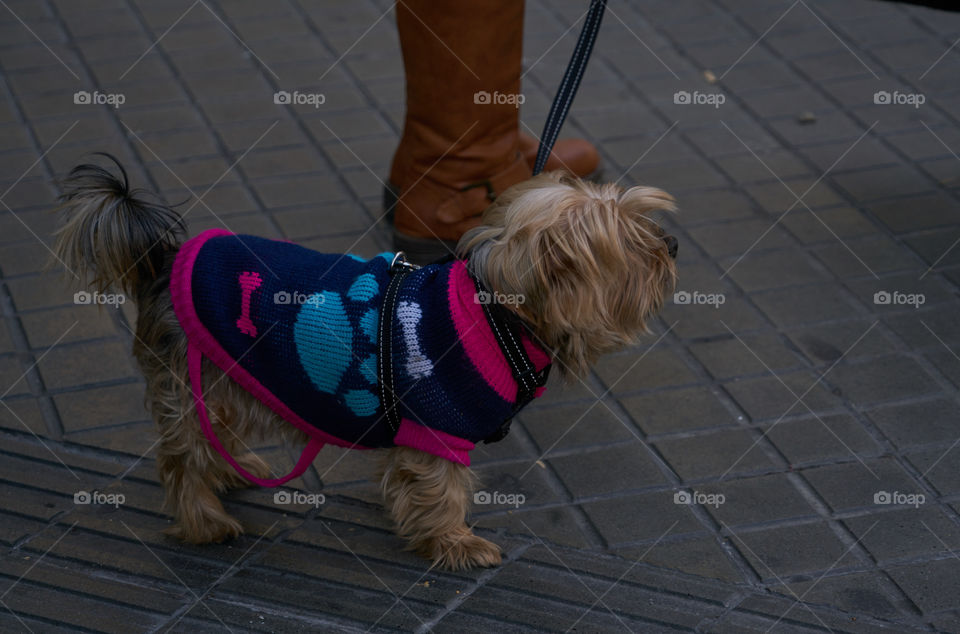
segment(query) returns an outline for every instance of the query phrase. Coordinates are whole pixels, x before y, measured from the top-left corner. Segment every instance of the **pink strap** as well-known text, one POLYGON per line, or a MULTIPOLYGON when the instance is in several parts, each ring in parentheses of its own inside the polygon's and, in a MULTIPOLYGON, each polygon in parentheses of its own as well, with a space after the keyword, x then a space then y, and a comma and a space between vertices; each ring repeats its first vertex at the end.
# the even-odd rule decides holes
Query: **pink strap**
POLYGON ((203 396, 202 383, 202 362, 203 354, 192 342, 188 342, 188 367, 190 376, 191 390, 203 433, 217 452, 240 474, 251 482, 260 486, 269 487, 279 486, 303 474, 310 465, 325 443, 311 436, 298 461, 289 474, 280 478, 270 479, 261 479, 251 474, 238 464, 222 444, 213 429, 208 415, 203 396))

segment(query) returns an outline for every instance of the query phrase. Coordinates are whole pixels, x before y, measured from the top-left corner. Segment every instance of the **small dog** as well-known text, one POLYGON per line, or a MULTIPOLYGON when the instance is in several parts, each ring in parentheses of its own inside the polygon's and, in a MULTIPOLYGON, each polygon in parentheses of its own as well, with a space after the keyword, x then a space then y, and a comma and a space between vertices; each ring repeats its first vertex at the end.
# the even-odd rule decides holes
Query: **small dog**
POLYGON ((473 534, 465 521, 475 483, 467 454, 477 440, 499 440, 515 412, 539 392, 551 363, 567 378, 584 375, 599 356, 635 342, 676 282, 676 244, 648 215, 655 210, 674 210, 673 198, 657 188, 592 184, 558 172, 539 175, 502 193, 458 244, 456 258, 414 270, 387 254, 365 261, 353 256, 319 254, 295 245, 211 230, 185 243, 182 217, 144 190, 130 190, 125 169, 113 157, 123 180, 98 165, 78 165, 66 179, 61 199, 66 218, 57 236, 56 255, 101 293, 118 287, 137 303, 138 315, 133 351, 146 380, 146 401, 161 435, 156 461, 165 492, 165 506, 176 518, 169 534, 191 543, 218 542, 241 534, 241 524, 226 512, 217 494, 253 482, 274 486, 304 471, 323 443, 360 448, 385 448, 380 480, 385 506, 409 549, 450 571, 500 564, 500 547, 473 534), (290 444, 308 445, 296 469, 286 479, 266 480, 271 470, 245 443, 277 435, 290 444))

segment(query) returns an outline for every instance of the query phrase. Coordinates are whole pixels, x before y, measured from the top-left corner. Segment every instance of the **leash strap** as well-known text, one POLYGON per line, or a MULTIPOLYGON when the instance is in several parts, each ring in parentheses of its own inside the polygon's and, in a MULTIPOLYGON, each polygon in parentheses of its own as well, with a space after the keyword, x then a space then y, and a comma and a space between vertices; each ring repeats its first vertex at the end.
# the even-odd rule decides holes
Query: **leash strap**
MULTIPOLYGON (((523 346, 520 333, 523 326, 519 324, 519 318, 512 315, 503 315, 504 309, 488 301, 481 303, 486 319, 507 362, 518 388, 517 398, 512 414, 494 434, 484 440, 485 444, 501 440, 508 434, 513 416, 534 398, 537 389, 544 386, 549 375, 550 364, 538 372, 523 346)), ((492 295, 485 291, 478 279, 471 274, 478 297, 486 296, 492 299, 492 295)))
POLYGON ((202 361, 203 355, 199 348, 192 342, 188 341, 188 368, 192 395, 203 433, 214 448, 238 473, 251 482, 260 486, 273 487, 281 485, 303 474, 325 444, 321 441, 311 437, 303 451, 298 461, 289 474, 282 477, 273 479, 263 479, 255 476, 244 469, 232 456, 216 435, 207 412, 203 394, 202 377, 202 361))
POLYGON ((400 426, 400 415, 397 396, 394 387, 393 355, 394 315, 401 286, 406 276, 420 267, 406 262, 403 252, 398 252, 395 256, 390 268, 391 279, 385 292, 378 329, 378 380, 385 417, 394 437, 398 433, 400 426))
POLYGON ((552 103, 543 131, 532 175, 538 175, 543 169, 555 143, 575 96, 593 48, 602 20, 606 5, 606 0, 591 0, 591 5, 586 15, 586 19, 570 61, 566 69, 557 94, 552 103))

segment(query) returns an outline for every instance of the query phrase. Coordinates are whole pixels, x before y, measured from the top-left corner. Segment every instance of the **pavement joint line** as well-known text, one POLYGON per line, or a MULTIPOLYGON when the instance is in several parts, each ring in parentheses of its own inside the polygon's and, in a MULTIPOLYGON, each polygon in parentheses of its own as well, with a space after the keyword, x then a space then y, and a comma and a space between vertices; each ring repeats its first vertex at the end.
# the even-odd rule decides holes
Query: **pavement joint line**
MULTIPOLYGON (((381 577, 374 572, 360 556, 343 541, 329 525, 329 523, 321 521, 320 522, 329 533, 334 536, 344 549, 348 552, 362 565, 364 569, 380 583, 395 600, 370 627, 368 631, 373 629, 381 620, 399 604, 403 607, 423 625, 425 624, 418 614, 404 602, 405 594, 416 585, 416 581, 403 595, 398 595, 381 577)), ((432 565, 420 576, 420 580, 433 569, 434 565, 432 565)), ((444 554, 457 545, 459 545, 459 538, 444 554)))
MULTIPOLYGON (((872 423, 867 422, 862 416, 857 416, 858 420, 875 436, 878 436, 883 439, 882 447, 883 445, 890 447, 891 443, 872 423)), ((915 471, 908 461, 904 460, 898 452, 894 451, 892 454, 894 458, 902 468, 906 470, 908 474, 915 471)), ((925 360, 921 360, 920 364, 928 374, 943 381, 944 379, 938 369, 931 373, 930 363, 925 360)), ((902 590, 899 585, 888 576, 885 578, 892 584, 902 591, 903 599, 913 606, 914 610, 920 612, 919 608, 902 590)), ((950 507, 943 508, 947 513, 948 517, 952 518, 954 522, 960 524, 960 514, 950 507)), ((890 145, 882 136, 877 140, 886 147, 890 145)), ((893 341, 901 341, 900 337, 894 333, 887 332, 888 339, 892 333, 894 335, 893 341)), ((838 104, 839 109, 844 112, 848 112, 848 109, 842 104, 838 104)), ((894 239, 899 245, 903 246, 902 240, 898 237, 894 235, 894 239)), ((779 135, 773 130, 768 130, 775 138, 779 138, 779 135)), ((902 157, 902 154, 896 147, 892 148, 894 152, 902 157)), ((836 100, 827 92, 827 99, 834 101, 836 104, 836 100)), ((874 220, 881 232, 885 231, 882 226, 876 223, 876 220, 874 220)), ((785 59, 785 63, 791 66, 796 66, 791 62, 785 59)), ((804 76, 803 72, 797 69, 797 72, 804 76)), ((913 250, 908 248, 908 252, 915 253, 913 250)), ((926 484, 921 479, 920 484, 922 485, 926 484)), ((888 330, 888 329, 881 326, 881 330, 888 330)), ((856 207, 855 201, 851 202, 856 207)), ((872 218, 872 213, 867 216, 872 218)), ((886 231, 887 235, 891 232, 886 231)), ((811 82, 815 85, 816 85, 816 82, 811 82)), ((791 145, 786 144, 788 148, 791 145)), ((957 197, 955 193, 953 197, 957 197)))
MULTIPOLYGON (((926 470, 922 472, 921 477, 925 479, 928 473, 960 443, 960 437, 958 437, 937 460, 932 463, 926 470)), ((960 358, 926 323, 921 318, 920 322, 943 346, 949 352, 960 362, 960 358)))
MULTIPOLYGON (((472 125, 449 147, 442 154, 432 165, 426 169, 410 187, 412 188, 428 175, 441 160, 460 143, 460 141, 474 128, 478 121, 472 125)), ((300 120, 299 116, 295 116, 294 118, 298 125, 309 139, 313 141, 314 146, 333 168, 336 164, 323 148, 322 144, 318 142, 310 129, 300 120)), ((367 234, 375 230, 380 223, 388 214, 388 210, 383 210, 382 214, 376 217, 366 230, 362 232, 355 242, 346 249, 347 252, 351 251, 367 234)), ((359 199, 354 190, 346 180, 343 175, 338 173, 338 170, 334 169, 338 179, 342 182, 346 190, 352 193, 355 202, 359 208, 365 209, 365 207, 359 199)), ((379 176, 362 161, 360 161, 365 168, 379 180, 379 176)), ((423 226, 436 238, 440 239, 433 230, 424 224, 423 226)), ((278 86, 265 77, 266 80, 275 88, 278 86)), ((318 117, 322 124, 329 130, 330 128, 318 117)), ((308 18, 307 23, 313 27, 312 21, 308 18)), ((407 207, 406 203, 400 200, 399 203, 407 207)), ((353 82, 355 88, 358 83, 355 79, 353 82)), ((325 45, 327 45, 325 38, 321 38, 325 45)), ((387 10, 381 17, 390 11, 389 6, 387 10)), ((319 29, 314 29, 314 33, 318 33, 319 29)), ((347 146, 348 150, 353 153, 352 149, 347 146)), ((360 159, 354 154, 355 158, 360 159)), ((352 75, 349 76, 354 79, 352 75)))
POLYGON ((233 632, 233 630, 223 621, 221 617, 200 598, 192 588, 185 583, 175 571, 154 552, 123 520, 119 520, 120 522, 150 554, 170 572, 176 580, 180 582, 185 589, 196 598, 197 602, 204 606, 223 626, 228 631, 233 632))
MULTIPOLYGON (((584 511, 581 505, 571 503, 575 498, 555 469, 549 462, 542 462, 544 476, 553 493, 564 500, 563 505, 570 509, 571 514, 581 535, 595 548, 602 547, 605 541, 599 529, 584 511)), ((519 424, 511 430, 526 451, 526 455, 515 462, 519 465, 525 464, 529 458, 538 454, 541 447, 535 441, 523 421, 522 417, 518 417, 519 424)), ((471 517, 479 520, 488 516, 482 513, 478 513, 475 507, 471 512, 471 517)), ((610 444, 605 446, 627 446, 633 442, 628 440, 623 443, 610 444)), ((490 462, 483 462, 484 466, 496 463, 495 458, 490 462)), ((543 507, 539 505, 526 507, 536 510, 543 507)), ((501 513, 494 517, 505 517, 501 513)), ((478 461, 474 463, 479 467, 478 461)))
MULTIPOLYGON (((840 157, 826 170, 799 196, 778 176, 760 158, 725 122, 721 121, 724 126, 790 193, 796 199, 775 221, 730 267, 726 269, 720 279, 724 279, 735 266, 775 227, 799 204, 803 205, 807 210, 813 213, 812 209, 804 203, 803 198, 812 191, 849 152, 853 150, 879 122, 875 122, 868 129, 864 131, 858 139, 842 153, 840 157)), ((878 275, 857 256, 855 252, 818 217, 814 213, 814 217, 830 231, 842 245, 846 247, 854 256, 875 278, 879 279, 878 275)))
MULTIPOLYGON (((742 569, 745 564, 749 570, 749 566, 739 553, 737 553, 735 549, 724 548, 724 552, 731 558, 735 566, 742 569)), ((654 111, 658 111, 657 110, 656 106, 653 106, 654 111)), ((685 138, 685 135, 681 133, 681 138, 685 138)), ((745 192, 749 197, 753 197, 749 193, 745 192)), ((790 147, 790 145, 786 143, 786 147, 790 147)), ((748 303, 754 303, 748 299, 748 303)), ((712 158, 709 162, 713 162, 712 158)), ((665 116, 662 117, 666 120, 665 116)), ((723 172, 722 168, 720 172, 723 172)), ((835 526, 833 530, 836 530, 835 526)), ((717 539, 720 539, 719 535, 717 539)), ((641 98, 643 99, 642 93, 641 98)))
POLYGON ((118 80, 123 80, 132 69, 165 38, 167 34, 175 28, 192 10, 201 0, 195 0, 159 37, 155 39, 145 51, 119 76, 118 80))
MULTIPOLYGON (((42 446, 61 463, 63 467, 77 479, 80 478, 47 444, 3 399, 10 390, 25 377, 33 377, 34 382, 42 386, 43 381, 38 368, 39 364, 47 354, 55 348, 62 340, 79 322, 75 321, 66 331, 62 333, 55 343, 38 357, 32 354, 28 355, 33 361, 24 373, 10 385, 0 398, 0 402, 42 446)), ((25 334, 20 330, 22 326, 17 319, 18 334, 22 335, 21 345, 26 342, 25 334)), ((63 429, 58 418, 56 422, 58 435, 62 435, 63 429)), ((6 296, 2 299, 9 300, 8 290, 4 284, 3 292, 6 296)), ((50 419, 44 416, 49 430, 50 424, 50 419)), ((46 397, 45 401, 50 397, 46 397)))
POLYGON ((879 76, 866 64, 834 30, 830 28, 824 20, 820 17, 818 13, 811 8, 804 0, 798 0, 798 2, 804 6, 804 8, 818 20, 823 27, 827 29, 842 46, 875 78, 879 80, 879 76))
MULTIPOLYGON (((923 280, 929 273, 935 269, 936 265, 948 255, 960 242, 960 238, 958 238, 934 261, 920 277, 919 279, 923 280)), ((960 157, 950 149, 947 145, 922 119, 921 122, 928 131, 950 152, 953 157, 960 161, 960 157)))
MULTIPOLYGON (((69 46, 76 50, 78 58, 88 77, 93 78, 97 76, 87 64, 81 48, 77 43, 71 32, 65 26, 65 22, 61 17, 58 11, 48 0, 47 5, 50 9, 51 13, 58 23, 62 31, 69 46)), ((121 137, 127 148, 134 157, 138 156, 133 145, 124 130, 136 137, 136 135, 119 117, 114 107, 111 117, 111 120, 115 122, 117 131, 121 133, 121 137)), ((150 190, 160 195, 161 189, 150 173, 145 167, 142 160, 137 162, 144 172, 150 185, 150 190)), ((188 190, 193 191, 170 169, 172 175, 180 181, 188 190)), ((204 118, 204 123, 208 125, 208 129, 215 129, 210 124, 209 120, 204 118)), ((102 88, 100 83, 95 80, 91 83, 98 88, 102 88)), ((152 154, 152 150, 141 141, 141 142, 152 154)), ((203 205, 212 213, 212 209, 205 204, 203 205)), ((133 14, 139 16, 139 14, 134 9, 133 14)), ((146 31, 141 20, 141 27, 146 31)), ((160 159, 154 155, 158 160, 162 163, 160 159)), ((173 76, 178 76, 175 72, 173 76)), ((200 112, 200 108, 195 109, 200 112)), ((231 171, 232 167, 226 171, 231 171)), ((167 57, 163 56, 164 60, 167 57)), ((194 107, 197 104, 193 103, 194 107)), ((191 94, 187 92, 188 96, 191 94)))
POLYGON ((182 620, 184 616, 193 610, 198 604, 203 603, 213 590, 225 580, 229 575, 232 576, 240 569, 238 566, 247 556, 270 532, 281 521, 278 519, 260 535, 257 538, 230 566, 202 595, 196 596, 196 600, 182 611, 172 623, 165 623, 162 627, 168 627, 168 631, 172 631, 175 626, 182 620))
POLYGON ((449 615, 455 613, 458 608, 468 601, 470 597, 496 577, 509 564, 518 562, 526 551, 533 546, 533 542, 521 543, 506 553, 503 565, 499 567, 483 570, 468 588, 453 597, 432 617, 427 620, 418 632, 428 632, 441 623, 449 615))
POLYGON ((679 78, 670 66, 665 63, 643 40, 628 26, 610 6, 606 6, 606 11, 622 24, 621 25, 652 55, 657 59, 657 60, 675 79, 679 80, 679 78))
POLYGON ((642 154, 625 170, 623 172, 613 183, 617 184, 639 164, 662 140, 664 138, 678 125, 680 120, 675 120, 642 154))
MULTIPOLYGON (((603 602, 603 598, 621 582, 625 576, 631 572, 635 566, 643 560, 649 552, 667 536, 680 521, 676 520, 646 549, 642 555, 638 558, 599 596, 596 599, 567 630, 568 632, 573 630, 581 620, 599 604, 603 602)), ((605 606, 610 612, 610 607, 605 606)))
MULTIPOLYGON (((953 384, 949 379, 945 378, 942 372, 923 357, 919 357, 915 359, 925 372, 949 390, 954 389, 953 384)), ((910 159, 898 148, 889 143, 885 138, 881 137, 877 141, 909 163, 911 163, 910 159)), ((915 471, 910 463, 904 460, 899 451, 894 451, 893 454, 902 468, 911 474, 915 471)), ((946 119, 952 120, 960 126, 960 120, 949 111, 943 109, 934 101, 932 106, 941 112, 946 119)), ((946 507, 947 514, 960 526, 960 513, 949 507, 946 507)), ((934 183, 942 190, 946 189, 946 193, 956 200, 960 201, 960 193, 946 188, 939 183, 934 183)), ((887 337, 892 340, 901 342, 909 350, 913 348, 911 346, 907 346, 900 335, 894 332, 888 332, 887 337)), ((888 70, 891 75, 899 78, 906 85, 912 85, 911 81, 905 80, 902 73, 888 70)), ((894 235, 894 241, 898 244, 907 248, 909 253, 916 253, 913 249, 904 244, 900 236, 894 235)), ((945 284, 956 289, 959 285, 947 279, 945 284)), ((922 475, 918 482, 931 488, 922 475)), ((889 440, 883 437, 887 444, 891 444, 889 440)), ((828 99, 832 99, 832 95, 827 94, 828 99)), ((882 325, 881 329, 890 330, 882 325)), ((841 109, 846 110, 841 103, 841 109)), ((884 65, 881 59, 880 66, 884 65)))
POLYGON ((566 430, 548 449, 542 452, 517 479, 522 480, 538 462, 544 458, 594 407, 598 403, 603 404, 618 421, 631 432, 642 445, 650 451, 649 445, 624 421, 603 401, 612 391, 616 384, 638 364, 643 360, 650 351, 654 349, 657 345, 673 328, 677 322, 675 322, 670 328, 663 332, 629 368, 601 395, 597 395, 592 390, 581 378, 577 377, 580 383, 586 387, 595 398, 593 404, 572 424, 566 430))
POLYGON ((198 0, 208 12, 215 19, 230 32, 246 51, 256 59, 262 67, 266 69, 269 73, 279 80, 279 76, 272 70, 232 28, 214 11, 210 7, 205 0, 198 0))
MULTIPOLYGON (((796 593, 786 585, 778 575, 771 569, 769 565, 750 548, 743 539, 742 539, 727 526, 720 522, 721 526, 749 552, 759 563, 763 565, 772 576, 779 581, 781 585, 785 587, 796 597, 796 593)), ((825 629, 830 630, 830 629, 815 612, 811 607, 801 601, 800 605, 806 609, 812 615, 816 618, 825 629)))
POLYGON ((79 76, 74 72, 72 68, 68 65, 47 45, 45 41, 41 38, 9 7, 7 3, 2 0, 0 0, 0 4, 22 25, 27 29, 27 30, 60 64, 64 68, 76 79, 79 80, 79 76))
POLYGON ((573 22, 553 41, 539 57, 526 67, 521 74, 520 77, 521 83, 529 73, 538 65, 540 61, 556 47, 576 25, 580 23, 589 11, 589 7, 573 22))
MULTIPOLYGON (((199 197, 175 171, 166 164, 123 120, 119 121, 126 129, 128 134, 133 136, 185 188, 194 196, 195 200, 183 213, 178 215, 182 221, 199 203, 212 214, 226 229, 231 230, 226 223, 203 199, 211 191, 249 154, 263 138, 279 124, 278 119, 258 137, 256 141, 241 154, 199 197)), ((126 273, 135 268, 143 258, 148 256, 152 249, 166 239, 168 231, 161 236, 124 272, 126 273)), ((240 243, 276 278, 277 274, 244 242, 240 243)))
POLYGON ((0 599, 0 602, 7 611, 16 618, 19 623, 23 626, 25 630, 33 634, 34 630, 28 626, 18 614, 11 609, 7 603, 0 599))
MULTIPOLYGON (((859 462, 877 479, 880 479, 839 436, 802 400, 812 390, 821 383, 826 375, 847 356, 866 335, 878 324, 877 320, 837 359, 799 396, 781 379, 779 375, 775 372, 732 330, 721 320, 723 324, 733 335, 769 372, 785 388, 797 399, 789 406, 784 415, 794 408, 798 403, 802 403, 808 410, 834 437, 852 455, 858 458, 859 462)), ((782 421, 784 416, 782 415, 754 442, 720 478, 721 482, 725 475, 737 465, 742 459, 782 421)))
MULTIPOLYGON (((696 517, 707 529, 713 532, 714 538, 733 567, 741 574, 743 579, 756 583, 758 578, 746 558, 731 544, 721 536, 717 529, 717 524, 704 509, 694 506, 693 510, 696 517)), ((614 65, 607 62, 606 66, 613 76, 620 78, 626 86, 631 87, 642 102, 646 103, 662 122, 665 126, 672 120, 649 100, 642 90, 636 90, 631 81, 624 77, 614 65)), ((729 396, 721 400, 722 404, 733 412, 740 410, 739 406, 733 398, 729 396)), ((681 131, 679 139, 696 152, 696 148, 681 131)), ((679 226, 676 233, 690 240, 689 234, 679 226)), ((701 375, 708 375, 702 365, 697 361, 697 366, 701 375)), ((597 61, 601 63, 606 62, 602 54, 597 61)), ((687 365, 691 365, 691 358, 685 358, 687 365)))
MULTIPOLYGON (((393 8, 392 4, 384 11, 380 15, 340 56, 340 57, 320 75, 318 81, 322 81, 324 77, 338 65, 350 52, 355 47, 363 40, 366 36, 382 19, 388 15, 393 8)), ((296 6, 301 9, 300 13, 303 15, 302 9, 297 2, 296 6)))
MULTIPOLYGON (((770 127, 769 124, 764 124, 765 119, 762 117, 754 117, 755 120, 759 120, 763 129, 775 139, 779 141, 783 147, 794 147, 794 144, 789 143, 775 130, 770 127)), ((827 99, 831 101, 835 104, 839 111, 844 112, 848 110, 844 104, 840 103, 831 95, 827 92, 827 99)), ((800 155, 801 161, 813 168, 816 168, 809 159, 802 155, 800 155)), ((881 231, 885 231, 879 223, 870 213, 868 216, 881 231)), ((847 195, 848 205, 852 205, 854 208, 858 208, 857 201, 853 200, 847 195)), ((753 199, 752 194, 743 190, 741 186, 734 181, 735 185, 749 198, 753 199)), ((743 101, 736 92, 730 93, 734 99, 741 102, 743 101)), ((900 244, 903 242, 895 235, 894 240, 900 244)), ((801 70, 796 70, 800 76, 806 76, 801 70)), ((890 145, 881 137, 880 142, 886 145, 890 145)), ((796 65, 789 61, 785 62, 794 68, 796 65)), ((669 40, 673 41, 672 36, 665 36, 669 40)), ((830 143, 828 141, 819 145, 825 145, 830 143)), ((745 103, 748 111, 751 107, 745 103)), ((746 26, 747 30, 751 30, 749 26, 746 26)), ((911 248, 908 252, 914 253, 911 248)), ((721 166, 719 171, 724 171, 721 166)), ((713 158, 709 162, 714 163, 713 158)), ((803 249, 809 252, 808 248, 803 249)), ((812 82, 815 86, 817 82, 812 82)), ((862 125, 867 125, 864 121, 862 125)), ((763 46, 767 46, 765 42, 763 46)), ((886 233, 889 234, 888 230, 886 233)))
MULTIPOLYGON (((875 218, 873 212, 866 213, 881 232, 891 237, 897 244, 907 247, 908 253, 919 254, 903 241, 902 236, 893 233, 875 218)), ((856 115, 856 110, 849 108, 830 93, 821 89, 821 92, 827 100, 833 102, 839 111, 851 115, 862 124, 866 123, 862 118, 856 115)), ((898 156, 905 162, 910 164, 914 162, 897 147, 893 145, 884 137, 877 137, 875 140, 886 149, 898 156)), ((955 200, 960 201, 960 193, 945 187, 934 179, 930 178, 937 190, 942 191, 955 200)), ((960 120, 950 112, 940 107, 935 100, 930 106, 939 111, 945 118, 953 120, 954 124, 960 125, 960 120)), ((885 68, 891 77, 899 78, 903 84, 913 86, 913 82, 905 79, 902 73, 885 68)), ((789 60, 782 60, 788 65, 795 68, 796 72, 802 77, 807 77, 806 73, 797 67, 789 60)), ((876 60, 879 66, 886 67, 882 60, 876 60)), ((851 204, 857 207, 855 200, 848 196, 851 204)), ((817 81, 810 81, 811 85, 818 86, 817 81)), ((871 56, 870 51, 863 51, 865 55, 871 56)), ((771 130, 770 133, 779 138, 776 132, 771 130)), ((948 283, 956 288, 957 284, 951 284, 948 279, 948 283)), ((801 157, 806 161, 806 157, 801 157)))
POLYGON ((796 597, 796 601, 778 618, 768 631, 772 630, 776 625, 780 623, 793 608, 802 601, 837 565, 845 557, 865 538, 868 533, 874 529, 879 522, 878 519, 844 551, 829 567, 824 574, 817 577, 811 585, 806 588, 802 594, 797 595, 791 591, 796 597))
POLYGON ((65 137, 81 122, 77 119, 52 143, 46 149, 8 188, 0 195, 0 202, 32 171, 34 167, 41 163, 51 150, 55 148, 60 142, 65 137))
MULTIPOLYGON (((257 191, 253 188, 241 169, 235 171, 236 167, 263 138, 279 123, 279 119, 275 119, 272 125, 232 163, 235 152, 230 151, 221 134, 197 99, 195 94, 185 81, 168 55, 161 47, 158 51, 160 59, 176 80, 181 91, 186 97, 188 104, 198 116, 204 128, 212 132, 213 139, 221 158, 230 166, 213 184, 209 186, 202 196, 198 197, 189 186, 152 151, 114 111, 113 117, 133 157, 139 156, 124 130, 135 135, 136 139, 197 199, 187 211, 191 210, 200 202, 225 228, 229 226, 202 200, 229 172, 238 175, 241 189, 254 201, 255 209, 262 212, 267 209, 257 191)), ((149 27, 140 10, 134 3, 128 0, 127 5, 141 30, 149 39, 153 34, 153 29, 149 27)), ((152 191, 161 193, 161 189, 141 158, 138 163, 147 175, 152 191)), ((201 0, 197 0, 203 3, 206 11, 232 33, 232 29, 217 16, 210 6, 201 0)), ((272 229, 279 235, 284 234, 272 219, 272 215, 266 214, 272 229)), ((256 68, 267 67, 262 64, 256 68)), ((242 46, 246 45, 238 38, 242 46)))
POLYGON ((56 547, 65 536, 72 531, 77 522, 75 522, 55 540, 52 545, 47 548, 40 557, 36 559, 24 573, 18 577, 16 581, 6 588, 6 589, 0 596, 0 601, 4 598, 41 562, 52 549, 56 547))
MULTIPOLYGON (((536 532, 532 529, 520 518, 520 522, 527 530, 553 557, 557 559, 570 574, 596 599, 596 603, 601 604, 609 613, 615 617, 626 630, 632 631, 617 613, 608 606, 603 600, 603 595, 599 596, 581 579, 579 575, 570 568, 568 564, 555 553, 539 536, 536 532)), ((573 628, 583 617, 582 615, 579 619, 572 624, 568 630, 573 628)), ((594 607, 590 607, 587 612, 591 611, 594 607)), ((673 524, 668 531, 673 528, 673 524)))
POLYGON ((796 0, 761 34, 718 78, 718 81, 721 81, 767 36, 800 2, 800 0, 796 0))

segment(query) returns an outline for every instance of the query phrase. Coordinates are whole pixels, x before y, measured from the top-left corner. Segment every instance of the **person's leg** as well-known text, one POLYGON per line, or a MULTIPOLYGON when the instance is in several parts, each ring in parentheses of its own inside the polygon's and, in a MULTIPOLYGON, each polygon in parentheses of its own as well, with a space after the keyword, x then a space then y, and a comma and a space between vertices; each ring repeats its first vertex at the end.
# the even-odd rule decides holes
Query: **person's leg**
MULTIPOLYGON (((404 0, 396 5, 397 20, 406 76, 406 115, 403 135, 393 160, 389 181, 399 196, 395 209, 396 248, 407 251, 414 261, 448 253, 466 230, 478 223, 479 215, 497 194, 531 176, 530 139, 522 144, 519 132, 519 111, 515 103, 496 103, 495 95, 518 95, 520 91, 524 2, 516 0, 489 0, 479 3, 456 0, 441 3, 428 0, 404 0)), ((584 141, 558 145, 548 169, 559 169, 565 161, 569 170, 593 172, 599 160, 595 149, 584 141)))

